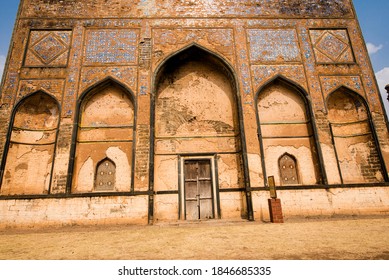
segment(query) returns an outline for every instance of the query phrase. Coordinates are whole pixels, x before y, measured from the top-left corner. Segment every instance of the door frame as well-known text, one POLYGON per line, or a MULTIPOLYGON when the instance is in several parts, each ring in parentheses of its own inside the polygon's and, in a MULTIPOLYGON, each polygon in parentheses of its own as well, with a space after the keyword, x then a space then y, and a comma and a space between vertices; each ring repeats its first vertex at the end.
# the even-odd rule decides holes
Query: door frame
POLYGON ((214 212, 214 219, 220 219, 220 207, 218 185, 217 166, 216 155, 203 155, 199 156, 180 156, 179 159, 179 220, 186 220, 186 211, 185 188, 185 161, 190 160, 210 160, 211 175, 212 189, 213 200, 212 200, 214 212))

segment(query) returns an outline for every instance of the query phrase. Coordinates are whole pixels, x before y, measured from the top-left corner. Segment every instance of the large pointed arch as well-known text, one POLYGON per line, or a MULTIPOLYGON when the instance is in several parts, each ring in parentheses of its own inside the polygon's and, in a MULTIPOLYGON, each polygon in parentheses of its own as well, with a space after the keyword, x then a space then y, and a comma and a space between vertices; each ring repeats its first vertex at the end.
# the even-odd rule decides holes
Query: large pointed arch
POLYGON ((61 108, 57 99, 43 90, 39 90, 23 97, 15 106, 11 115, 11 119, 8 132, 4 155, 1 165, 1 174, 0 179, 1 195, 45 195, 50 193, 51 184, 54 164, 61 108))
POLYGON ((153 93, 157 92, 157 88, 162 75, 169 66, 171 61, 176 59, 181 60, 189 59, 197 56, 197 59, 207 60, 214 63, 219 66, 224 73, 229 77, 234 89, 237 93, 238 98, 240 98, 238 91, 238 79, 229 61, 219 54, 208 49, 196 43, 192 43, 172 53, 165 58, 159 63, 154 72, 153 83, 153 93))
POLYGON ((262 165, 265 182, 267 186, 267 176, 275 176, 276 183, 281 185, 281 181, 278 160, 285 153, 292 155, 298 161, 306 163, 305 170, 310 170, 300 176, 300 185, 314 185, 327 184, 327 179, 322 157, 321 148, 317 140, 318 135, 314 119, 314 116, 307 92, 300 85, 281 75, 276 75, 259 88, 255 96, 255 104, 257 119, 258 132, 262 157, 262 165), (265 106, 260 102, 265 102, 270 103, 265 106), (271 146, 274 149, 270 151, 271 146))
POLYGON ((72 156, 69 165, 67 193, 83 193, 102 192, 98 189, 94 188, 94 177, 98 163, 105 158, 110 158, 116 166, 117 178, 114 189, 109 192, 128 192, 133 191, 134 166, 135 134, 137 110, 136 100, 132 91, 122 83, 111 77, 108 77, 103 80, 87 88, 79 97, 77 104, 71 151, 72 156))
POLYGON ((388 178, 386 169, 375 130, 368 104, 363 96, 356 92, 345 86, 340 86, 329 94, 326 99, 327 111, 332 140, 340 178, 342 184, 351 184, 374 183, 387 182, 388 178))
MULTIPOLYGON (((161 62, 156 69, 153 80, 153 87, 151 99, 151 132, 150 167, 150 192, 152 193, 156 191, 161 192, 156 181, 158 178, 158 167, 160 160, 157 155, 160 141, 163 137, 168 138, 173 142, 177 140, 176 130, 168 128, 167 135, 161 136, 161 124, 158 123, 159 109, 161 105, 161 92, 165 90, 169 85, 169 80, 174 83, 177 79, 177 67, 185 67, 190 64, 210 69, 213 69, 228 82, 221 82, 222 78, 217 82, 220 88, 227 87, 227 83, 231 90, 230 102, 233 108, 226 114, 235 115, 235 125, 231 125, 231 121, 227 126, 222 118, 213 121, 208 119, 210 114, 205 113, 199 117, 196 112, 197 109, 188 101, 186 105, 192 108, 193 116, 179 117, 185 115, 180 112, 177 116, 176 120, 181 129, 179 137, 189 137, 201 139, 201 133, 206 134, 202 128, 208 124, 207 136, 217 137, 224 133, 234 133, 234 142, 238 141, 239 152, 235 151, 239 158, 233 161, 240 161, 242 166, 241 171, 240 187, 234 185, 235 189, 240 189, 245 190, 246 201, 242 204, 246 205, 245 214, 249 220, 253 220, 253 214, 250 189, 250 182, 247 162, 246 143, 243 128, 243 115, 241 105, 241 99, 238 88, 238 79, 230 64, 221 56, 197 44, 192 44, 170 55, 161 62), (200 135, 190 135, 186 132, 200 128, 200 135), (211 127, 214 128, 218 126, 213 132, 211 127)), ((175 158, 170 163, 176 162, 176 170, 177 176, 182 176, 179 163, 178 158, 191 156, 197 158, 202 156, 206 158, 213 156, 218 159, 219 150, 213 149, 194 150, 190 148, 185 149, 181 144, 181 148, 176 148, 173 153, 175 158)), ((153 195, 151 195, 149 202, 149 223, 153 222, 155 205, 153 195)), ((193 96, 195 93, 201 96, 204 92, 200 90, 186 96, 193 96)), ((221 160, 215 160, 215 168, 219 163, 219 170, 221 160)), ((182 192, 177 185, 174 191, 182 192)), ((217 201, 217 207, 220 207, 220 201, 217 201)), ((166 99, 165 105, 171 103, 166 99)), ((215 215, 220 217, 220 209, 218 209, 219 215, 215 215)), ((212 98, 207 95, 205 98, 212 98)), ((220 109, 215 107, 215 111, 220 109)), ((223 179, 219 178, 218 182, 223 179)), ((182 102, 182 98, 178 102, 182 102)), ((231 136, 224 136, 227 138, 231 136)))

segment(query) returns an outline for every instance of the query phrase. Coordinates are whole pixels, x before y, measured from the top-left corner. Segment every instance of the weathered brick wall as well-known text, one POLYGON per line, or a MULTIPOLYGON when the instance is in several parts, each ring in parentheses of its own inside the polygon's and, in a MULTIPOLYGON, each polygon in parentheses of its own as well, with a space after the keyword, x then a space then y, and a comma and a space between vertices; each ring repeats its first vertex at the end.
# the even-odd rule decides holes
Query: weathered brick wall
POLYGON ((52 199, 12 200, 1 201, 0 206, 0 211, 2 214, 2 218, 0 222, 0 228, 21 226, 26 227, 56 226, 73 225, 77 224, 81 225, 110 224, 138 224, 147 225, 147 214, 144 210, 147 206, 147 197, 101 197, 61 199, 52 199))
POLYGON ((246 0, 237 2, 233 0, 217 1, 210 2, 206 0, 153 0, 149 1, 137 0, 133 1, 123 0, 119 0, 97 1, 89 2, 78 0, 50 1, 52 0, 25 0, 25 7, 29 7, 23 11, 22 15, 26 17, 46 17, 50 18, 55 17, 63 18, 71 17, 75 18, 106 17, 161 18, 167 17, 172 18, 209 17, 246 17, 250 18, 261 17, 343 17, 353 16, 353 12, 349 0, 334 0, 330 2, 322 0, 296 0, 288 1, 280 0, 272 1, 246 0))
MULTIPOLYGON (((342 216, 385 215, 389 214, 388 188, 372 187, 363 187, 359 188, 350 188, 342 189, 336 188, 325 190, 315 189, 317 190, 299 190, 277 191, 277 195, 281 202, 283 214, 285 219, 296 217, 306 218, 307 217, 331 217, 342 216)), ((255 192, 253 196, 255 212, 255 216, 266 221, 270 220, 267 200, 270 196, 268 192, 255 192)))
MULTIPOLYGON (((241 176, 240 187, 235 194, 225 193, 221 194, 222 216, 230 218, 242 216, 241 209, 247 210, 240 193, 246 184, 255 188, 264 188, 266 179, 264 164, 258 133, 258 96, 267 85, 279 77, 304 94, 311 111, 311 123, 319 145, 312 148, 322 166, 317 185, 326 177, 329 185, 341 183, 333 141, 328 120, 327 98, 339 88, 344 87, 365 99, 372 116, 385 166, 389 169, 389 137, 377 88, 367 52, 350 0, 323 1, 319 0, 267 1, 252 0, 232 1, 154 0, 150 1, 106 0, 87 1, 77 0, 54 1, 50 0, 22 0, 9 60, 4 76, 4 83, 1 92, 1 112, 0 151, 3 155, 10 117, 14 106, 24 97, 38 91, 44 91, 57 99, 61 108, 61 115, 50 191, 51 195, 71 195, 66 188, 70 185, 69 166, 77 155, 71 152, 75 141, 76 114, 80 98, 107 78, 120 85, 133 95, 135 112, 133 162, 133 191, 143 196, 149 188, 150 163, 155 128, 156 88, 166 61, 190 46, 200 47, 226 68, 219 71, 232 81, 240 118, 238 126, 243 134, 237 142, 242 169, 246 167, 250 178, 241 176)), ((374 173, 379 167, 377 154, 372 147, 368 164, 361 167, 366 178, 374 178, 374 173)), ((176 213, 176 201, 168 207, 169 199, 157 196, 155 210, 169 208, 176 213)), ((173 185, 166 188, 167 196, 177 197, 178 189, 172 189, 173 185)), ((293 140, 288 146, 299 146, 298 140, 293 140)), ((169 210, 164 212, 163 217, 169 218, 169 210)), ((143 205, 145 214, 149 206, 143 205)), ((177 173, 177 163, 172 170, 177 173)), ((345 209, 351 206, 345 202, 345 209)))

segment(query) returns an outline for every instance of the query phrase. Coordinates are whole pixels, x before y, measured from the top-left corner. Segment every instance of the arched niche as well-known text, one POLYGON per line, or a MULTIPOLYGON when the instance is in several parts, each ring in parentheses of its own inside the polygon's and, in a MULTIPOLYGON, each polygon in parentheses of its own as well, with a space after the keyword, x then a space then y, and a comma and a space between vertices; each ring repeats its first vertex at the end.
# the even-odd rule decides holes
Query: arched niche
POLYGON ((275 181, 277 185, 313 185, 322 183, 322 179, 317 151, 317 146, 312 121, 309 104, 304 91, 298 86, 283 77, 277 77, 261 88, 257 95, 256 104, 258 119, 260 142, 263 154, 263 158, 264 174, 275 177, 275 181), (298 180, 290 184, 283 179, 279 160, 285 155, 294 159, 304 171, 298 176, 298 180))
POLYGON ((114 80, 108 79, 92 87, 81 96, 78 107, 76 141, 75 146, 72 185, 71 192, 76 193, 103 192, 128 192, 132 190, 133 172, 133 168, 134 130, 136 113, 133 95, 128 89, 114 80), (115 183, 111 188, 99 188, 95 186, 96 172, 101 162, 108 157, 115 167, 116 178, 115 183))
POLYGON ((288 185, 298 185, 299 183, 299 173, 297 161, 295 157, 287 153, 284 153, 279 159, 278 164, 279 162, 280 181, 281 185, 287 186, 288 185))
POLYGON ((12 115, 11 124, 11 128, 8 137, 5 162, 1 190, 1 195, 40 195, 49 193, 55 152, 55 147, 60 116, 60 112, 59 105, 56 99, 50 95, 42 91, 38 91, 24 98, 16 105, 12 115))
POLYGON ((115 189, 116 175, 116 166, 114 162, 108 158, 105 158, 97 164, 96 168, 94 186, 94 190, 97 191, 114 191, 115 189))
MULTIPOLYGON (((165 60, 157 70, 155 78, 155 92, 152 109, 154 120, 154 135, 153 160, 154 172, 152 180, 155 191, 179 191, 183 196, 185 192, 186 178, 193 175, 185 174, 185 162, 202 161, 204 159, 210 162, 211 174, 215 174, 215 181, 211 181, 213 193, 220 189, 239 188, 244 187, 245 176, 243 171, 242 140, 240 113, 240 103, 235 76, 226 62, 217 55, 197 45, 193 45, 176 53, 165 60)), ((186 205, 173 206, 169 213, 156 202, 155 208, 156 217, 165 218, 180 209, 181 217, 196 216, 185 212, 186 205)), ((224 211, 226 217, 231 214, 239 216, 246 211, 242 198, 243 194, 234 192, 235 197, 230 199, 235 203, 233 211, 224 211), (239 213, 231 213, 238 210, 239 213)), ((216 194, 212 206, 215 210, 215 217, 221 216, 218 209, 219 198, 216 194)), ((223 206, 223 197, 220 197, 220 205, 223 206)), ((180 197, 180 202, 185 201, 185 197, 180 197)), ((202 213, 197 216, 201 217, 202 213)))
POLYGON ((370 114, 365 100, 360 95, 345 87, 341 87, 329 95, 327 99, 328 119, 330 123, 331 131, 335 148, 339 171, 340 171, 342 183, 348 184, 357 183, 375 183, 384 181, 382 165, 380 158, 376 139, 371 124, 370 114))
POLYGON ((172 136, 179 137, 184 137, 205 135, 206 136, 229 135, 239 133, 239 125, 238 114, 236 106, 237 102, 236 97, 236 86, 232 75, 227 67, 218 58, 202 49, 192 46, 170 58, 159 71, 156 80, 156 96, 155 105, 156 137, 172 136))

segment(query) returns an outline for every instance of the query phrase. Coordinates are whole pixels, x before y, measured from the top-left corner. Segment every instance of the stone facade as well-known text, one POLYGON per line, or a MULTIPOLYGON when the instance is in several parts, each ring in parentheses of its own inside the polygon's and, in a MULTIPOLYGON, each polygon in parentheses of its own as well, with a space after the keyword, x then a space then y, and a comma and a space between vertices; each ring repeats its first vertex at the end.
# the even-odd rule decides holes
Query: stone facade
POLYGON ((320 1, 316 0, 271 1, 113 0, 80 1, 22 0, 20 6, 1 89, 0 140, 1 163, 0 192, 1 225, 93 223, 150 223, 161 221, 212 219, 268 219, 268 176, 274 176, 285 217, 348 214, 380 214, 389 212, 389 134, 381 100, 351 0, 320 1))

